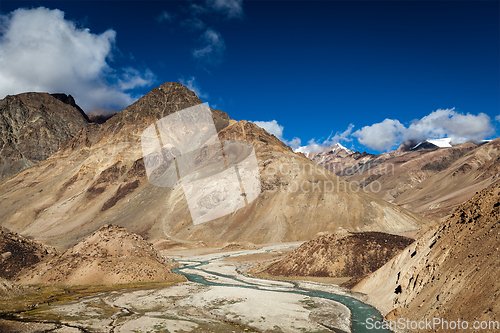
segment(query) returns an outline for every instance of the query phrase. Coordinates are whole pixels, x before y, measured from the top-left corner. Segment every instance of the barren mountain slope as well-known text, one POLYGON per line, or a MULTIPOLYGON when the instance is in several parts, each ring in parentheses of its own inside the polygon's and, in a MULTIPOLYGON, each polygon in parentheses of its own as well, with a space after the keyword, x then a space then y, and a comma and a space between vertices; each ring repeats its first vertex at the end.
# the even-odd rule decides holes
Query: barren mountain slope
MULTIPOLYGON (((18 95, 8 96, 0 101, 0 143, 1 147, 0 154, 1 163, 0 168, 0 180, 36 164, 44 160, 59 149, 60 145, 72 137, 80 130, 87 125, 85 114, 72 105, 69 99, 66 103, 46 93, 24 93, 18 95)), ((61 99, 71 97, 60 94, 61 99)))
POLYGON ((312 276, 335 277, 348 277, 361 276, 373 272, 414 241, 409 238, 377 232, 362 232, 358 233, 344 233, 321 236, 305 243, 284 258, 266 268, 265 272, 276 276, 312 276))
MULTIPOLYGON (((293 153, 291 149, 276 138, 252 123, 244 121, 234 122, 222 111, 212 110, 220 140, 246 140, 252 143, 256 152, 260 173, 262 193, 247 206, 233 213, 206 223, 193 225, 182 187, 168 188, 153 186, 148 182, 145 171, 140 138, 144 129, 162 117, 201 102, 193 93, 179 83, 167 83, 153 90, 131 106, 111 118, 102 125, 90 124, 62 146, 58 152, 42 163, 0 184, 0 224, 18 232, 44 240, 62 249, 68 248, 104 224, 118 224, 150 240, 164 238, 211 242, 246 241, 256 243, 307 240, 316 237, 319 232, 335 232, 341 228, 354 231, 372 231, 396 232, 418 228, 424 221, 419 216, 355 189, 358 193, 349 190, 345 183, 301 155, 293 153)), ((211 183, 206 186, 219 186, 211 183)))
POLYGON ((498 320, 500 289, 500 227, 500 183, 498 182, 483 190, 461 206, 440 225, 426 233, 417 241, 375 272, 355 286, 354 290, 367 293, 385 314, 392 310, 388 318, 408 318, 412 320, 420 320, 424 318, 442 318, 446 320, 468 320, 470 324, 475 320, 498 320))
POLYGON ((105 225, 83 240, 62 254, 47 262, 42 263, 21 272, 17 281, 22 284, 59 284, 70 285, 103 284, 182 280, 180 276, 169 271, 173 266, 171 261, 161 256, 157 250, 139 236, 131 233, 119 226, 105 225))
MULTIPOLYGON (((422 214, 430 219, 439 218, 449 214, 462 203, 471 198, 476 192, 485 188, 500 179, 500 139, 497 139, 482 145, 472 150, 463 156, 457 159, 445 169, 424 180, 418 185, 402 194, 393 202, 401 206, 422 214)), ((431 168, 439 165, 439 163, 433 164, 431 161, 426 167, 431 168)), ((444 160, 445 165, 449 162, 444 160)))
POLYGON ((459 205, 472 197, 474 193, 486 187, 499 179, 500 163, 500 139, 478 146, 472 143, 468 143, 450 148, 426 149, 409 152, 403 155, 387 160, 373 168, 358 166, 362 172, 346 177, 350 181, 355 181, 370 187, 381 188, 377 196, 422 215, 431 219, 439 219, 449 214, 459 205))

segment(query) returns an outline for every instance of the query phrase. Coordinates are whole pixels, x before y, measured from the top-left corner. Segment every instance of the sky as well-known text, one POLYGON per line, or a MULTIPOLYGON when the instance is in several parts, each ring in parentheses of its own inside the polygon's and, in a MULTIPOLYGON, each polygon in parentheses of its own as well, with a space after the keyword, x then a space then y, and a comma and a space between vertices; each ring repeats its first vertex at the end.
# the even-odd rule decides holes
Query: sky
POLYGON ((77 103, 88 113, 105 113, 121 110, 163 82, 182 82, 210 106, 227 112, 233 119, 253 121, 296 149, 303 151, 323 151, 336 141, 351 149, 376 153, 394 149, 405 140, 450 137, 453 143, 497 138, 500 134, 500 3, 496 1, 255 1, 229 0, 179 1, 15 1, 1 0, 0 5, 0 97, 30 91, 63 92, 74 96, 77 103))

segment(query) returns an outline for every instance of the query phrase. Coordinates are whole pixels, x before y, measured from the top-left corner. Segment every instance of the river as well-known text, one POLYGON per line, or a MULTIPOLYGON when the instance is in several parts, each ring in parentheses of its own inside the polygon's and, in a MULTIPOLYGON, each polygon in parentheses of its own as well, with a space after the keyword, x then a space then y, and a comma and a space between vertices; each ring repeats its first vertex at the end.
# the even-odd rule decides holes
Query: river
POLYGON ((185 276, 189 281, 166 287, 152 286, 133 290, 127 289, 108 291, 77 298, 63 303, 41 305, 34 310, 20 313, 9 317, 11 321, 37 323, 39 332, 73 333, 79 332, 125 333, 138 332, 214 332, 218 333, 275 332, 293 333, 310 332, 390 332, 386 330, 368 329, 365 324, 368 318, 380 320, 383 316, 374 308, 366 304, 366 296, 355 293, 335 285, 304 281, 282 281, 256 278, 244 273, 245 262, 223 260, 227 258, 282 250, 292 245, 282 244, 258 249, 175 257, 180 266, 173 271, 185 276))

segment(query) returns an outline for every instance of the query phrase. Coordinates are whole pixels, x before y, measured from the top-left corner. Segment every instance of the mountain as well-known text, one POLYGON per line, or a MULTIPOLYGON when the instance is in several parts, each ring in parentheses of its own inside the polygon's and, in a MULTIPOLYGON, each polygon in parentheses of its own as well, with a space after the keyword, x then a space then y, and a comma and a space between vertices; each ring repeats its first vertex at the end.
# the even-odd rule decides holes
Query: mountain
POLYGON ((171 272, 170 268, 174 267, 173 263, 159 254, 155 248, 139 236, 129 232, 122 227, 110 225, 105 225, 68 250, 52 259, 20 272, 16 280, 22 284, 55 284, 74 285, 127 283, 182 280, 182 277, 171 272))
POLYGON ((79 131, 87 125, 88 120, 82 110, 77 106, 72 97, 57 93, 57 98, 47 93, 24 93, 19 95, 7 96, 0 101, 0 142, 1 146, 0 155, 1 162, 0 171, 0 180, 15 174, 44 160, 59 149, 60 145, 72 137, 79 131))
POLYGON ((322 166, 331 172, 338 175, 342 175, 342 171, 359 163, 368 163, 378 156, 371 154, 365 152, 361 153, 357 151, 355 152, 346 148, 339 143, 336 143, 328 149, 318 153, 308 152, 304 152, 303 146, 295 151, 303 154, 312 161, 322 166))
POLYGON ((371 186, 380 190, 375 194, 379 197, 431 219, 436 220, 448 215, 462 203, 470 198, 477 192, 493 183, 499 179, 500 165, 500 138, 480 145, 467 143, 449 148, 439 148, 416 150, 386 160, 372 167, 368 165, 357 165, 357 170, 346 177, 350 181, 358 182, 363 187, 371 186))
POLYGON ((309 276, 332 277, 350 277, 363 276, 376 270, 414 241, 410 238, 376 232, 362 232, 358 233, 341 233, 321 236, 305 243, 280 260, 269 265, 263 272, 277 276, 309 276))
POLYGON ((419 214, 431 220, 438 220, 449 214, 462 203, 470 198, 478 191, 498 180, 500 168, 497 162, 500 157, 500 139, 482 142, 478 144, 472 142, 451 146, 451 139, 430 139, 419 142, 415 141, 404 141, 397 150, 377 155, 355 152, 349 154, 344 151, 340 154, 325 152, 318 154, 308 154, 310 159, 335 173, 351 183, 354 187, 358 186, 380 198, 419 214))
POLYGON ((500 273, 500 231, 498 222, 500 217, 500 181, 474 195, 471 199, 461 205, 442 223, 426 233, 414 243, 375 272, 355 286, 354 290, 368 294, 378 307, 387 315, 387 319, 406 318, 410 320, 421 320, 425 318, 442 318, 449 321, 459 319, 468 321, 471 326, 474 321, 483 321, 498 320, 497 316, 500 311, 500 281, 498 277, 500 273))
MULTIPOLYGON (((306 240, 316 237, 319 232, 335 232, 339 230, 398 232, 418 228, 427 221, 417 215, 381 200, 356 188, 351 189, 338 177, 319 167, 301 154, 297 154, 273 135, 250 122, 231 120, 227 114, 219 110, 212 110, 212 115, 220 140, 246 140, 254 146, 260 174, 261 193, 249 204, 233 213, 208 222, 194 225, 182 187, 168 188, 149 184, 142 155, 141 136, 144 130, 159 119, 178 111, 201 103, 194 93, 179 83, 165 83, 111 118, 101 125, 91 124, 85 127, 46 160, 24 171, 0 184, 0 224, 24 235, 35 237, 61 249, 67 249, 106 223, 120 225, 150 241, 160 239, 213 242, 231 242, 242 241, 261 243, 306 240)), ((205 186, 220 187, 217 182, 212 181, 205 186)))

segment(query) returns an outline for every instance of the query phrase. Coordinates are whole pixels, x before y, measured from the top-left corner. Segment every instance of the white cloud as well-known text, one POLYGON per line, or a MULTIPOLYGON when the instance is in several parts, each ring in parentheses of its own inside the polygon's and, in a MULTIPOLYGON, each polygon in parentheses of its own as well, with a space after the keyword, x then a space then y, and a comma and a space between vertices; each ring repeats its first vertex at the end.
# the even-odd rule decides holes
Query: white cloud
POLYGON ((193 51, 193 57, 201 62, 205 64, 216 65, 222 62, 223 53, 226 47, 224 41, 221 36, 218 32, 214 30, 209 28, 202 34, 201 39, 203 46, 193 51))
POLYGON ((340 133, 336 131, 336 133, 333 137, 331 136, 325 141, 323 142, 323 146, 327 147, 327 148, 333 144, 343 141, 349 142, 352 141, 351 134, 352 136, 352 131, 355 125, 351 123, 345 131, 340 133))
POLYGON ((476 115, 457 113, 454 108, 451 109, 439 109, 420 119, 413 121, 407 128, 395 119, 386 119, 382 122, 367 126, 353 133, 353 136, 357 137, 359 142, 365 146, 375 150, 381 151, 393 148, 405 140, 418 140, 444 138, 447 137, 451 139, 451 143, 455 145, 471 141, 478 142, 486 138, 494 133, 494 129, 491 124, 491 120, 488 115, 481 113, 476 115))
POLYGON ((353 133, 353 136, 357 137, 359 142, 363 145, 372 149, 378 150, 380 151, 392 148, 401 138, 406 128, 397 120, 391 119, 385 119, 383 122, 374 124, 370 126, 366 126, 353 133))
POLYGON ((279 123, 275 120, 271 120, 273 121, 251 121, 255 124, 260 127, 264 129, 269 133, 275 135, 278 139, 283 140, 283 133, 284 127, 278 124, 279 123))
POLYGON ((269 133, 274 135, 280 140, 291 147, 294 150, 300 147, 301 143, 301 141, 299 138, 295 137, 290 141, 287 140, 283 138, 283 134, 284 128, 283 126, 278 124, 279 123, 275 120, 271 120, 273 121, 251 121, 251 122, 264 129, 269 133))
POLYGON ((307 153, 320 153, 329 150, 331 146, 342 141, 348 142, 353 141, 351 137, 354 126, 353 124, 350 124, 347 129, 343 132, 336 132, 335 136, 330 135, 325 141, 321 142, 316 142, 315 139, 311 139, 306 146, 294 148, 294 151, 298 152, 307 153))
POLYGON ((207 0, 207 6, 218 12, 225 15, 228 19, 235 18, 243 18, 243 0, 207 0))
POLYGON ((179 82, 184 85, 189 89, 195 93, 199 98, 208 98, 208 94, 206 93, 201 92, 199 85, 196 81, 195 77, 192 77, 186 80, 182 78, 178 80, 180 81, 179 82))
POLYGON ((488 115, 481 113, 477 115, 457 113, 453 107, 452 109, 439 109, 433 112, 419 120, 413 122, 409 127, 405 134, 406 139, 440 138, 447 137, 451 138, 452 144, 458 144, 470 141, 478 142, 493 134, 494 129, 491 124, 491 120, 488 115))
POLYGON ((107 62, 112 56, 111 52, 115 44, 116 32, 111 29, 99 34, 91 33, 89 29, 77 28, 73 22, 65 19, 62 11, 40 7, 32 9, 18 9, 7 15, 0 15, 0 96, 30 91, 55 92, 65 92, 73 95, 80 106, 87 111, 98 109, 121 109, 135 101, 136 97, 125 91, 140 87, 151 85, 154 79, 153 73, 147 70, 143 74, 134 68, 112 69, 107 62))
POLYGON ((287 143, 295 152, 295 150, 300 148, 301 146, 301 139, 297 137, 294 137, 293 139, 289 141, 285 141, 286 145, 287 143))
POLYGON ((311 139, 306 146, 299 147, 293 150, 296 152, 300 152, 305 154, 312 153, 320 153, 326 150, 326 147, 320 143, 316 143, 315 139, 311 139))
POLYGON ((500 115, 499 115, 495 117, 496 122, 497 121, 500 121, 500 115))

